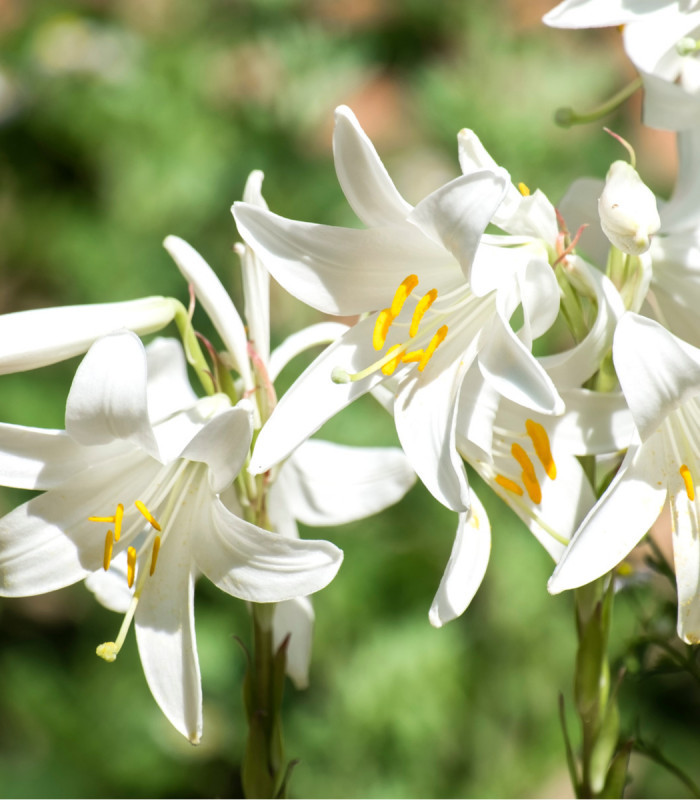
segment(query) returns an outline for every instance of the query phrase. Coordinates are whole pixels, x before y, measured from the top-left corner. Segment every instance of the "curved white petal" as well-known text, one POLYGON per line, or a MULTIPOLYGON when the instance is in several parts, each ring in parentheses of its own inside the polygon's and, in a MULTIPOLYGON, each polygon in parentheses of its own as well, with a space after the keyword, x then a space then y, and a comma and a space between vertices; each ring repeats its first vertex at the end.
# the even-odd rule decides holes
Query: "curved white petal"
MULTIPOLYGON (((473 260, 482 234, 502 200, 510 183, 506 172, 500 168, 497 172, 482 170, 454 179, 423 199, 409 214, 408 220, 415 225, 428 237, 451 253, 459 263, 466 281, 470 281, 473 260)), ((477 294, 479 287, 472 287, 477 294)))
POLYGON ((349 330, 349 326, 339 322, 322 322, 303 329, 287 337, 271 354, 268 369, 268 376, 273 383, 286 365, 295 357, 310 348, 324 344, 329 344, 337 340, 349 330))
POLYGON ((614 338, 613 358, 617 374, 642 440, 646 440, 668 414, 687 400, 700 392, 700 351, 678 339, 655 321, 632 313, 626 313, 618 324, 614 338))
POLYGON ((698 527, 698 517, 694 502, 689 500, 686 492, 682 490, 671 495, 671 509, 673 524, 673 546, 678 598, 678 614, 677 629, 679 637, 689 644, 700 644, 700 531, 698 527))
POLYGON ((463 364, 457 359, 450 359, 446 364, 444 354, 438 350, 424 372, 412 374, 399 388, 394 407, 395 423, 400 442, 411 464, 426 487, 436 499, 448 508, 457 511, 465 511, 469 508, 470 496, 465 468, 456 450, 455 439, 455 430, 458 395, 464 374, 469 363, 463 364))
POLYGON ((558 284, 553 270, 546 261, 536 258, 532 258, 526 263, 525 268, 516 273, 517 283, 524 316, 524 326, 527 330, 529 341, 538 338, 548 331, 554 323, 558 315, 560 297, 558 284))
POLYGON ((241 376, 246 390, 254 389, 254 381, 250 368, 247 350, 247 339, 243 323, 230 297, 218 277, 200 254, 185 241, 175 236, 168 236, 163 244, 175 262, 185 279, 194 286, 195 293, 213 323, 233 361, 234 367, 241 376))
POLYGON ((363 223, 369 227, 399 224, 403 222, 412 208, 402 197, 391 180, 373 145, 360 126, 353 112, 346 106, 339 106, 335 112, 335 126, 333 140, 333 149, 336 173, 341 187, 350 205, 363 223))
POLYGON ((377 352, 372 348, 371 341, 375 319, 374 315, 356 324, 335 343, 326 349, 305 371, 282 397, 257 438, 251 459, 250 470, 254 473, 264 472, 288 456, 296 447, 319 429, 325 422, 355 399, 369 391, 378 383, 386 379, 379 370, 361 381, 337 384, 330 379, 334 368, 339 367, 353 373, 365 368, 377 358, 377 352))
POLYGON ((700 125, 678 132, 677 144, 679 168, 671 199, 659 209, 663 233, 672 233, 698 227, 700 223, 700 183, 697 179, 700 169, 700 125))
POLYGON ((565 0, 544 16, 543 20, 547 25, 560 28, 574 28, 605 27, 617 25, 624 25, 635 21, 647 14, 668 5, 669 0, 636 0, 632 3, 627 0, 565 0))
POLYGON ((351 315, 385 307, 389 305, 400 282, 411 273, 420 274, 429 266, 431 284, 439 286, 453 284, 456 268, 451 256, 410 224, 360 230, 293 221, 244 203, 235 203, 234 214, 241 236, 257 253, 262 262, 276 280, 291 294, 320 311, 336 315, 351 315))
POLYGON ((189 561, 171 544, 162 548, 155 572, 145 583, 134 619, 134 625, 141 662, 147 682, 155 700, 171 724, 194 745, 199 743, 202 731, 202 700, 201 681, 194 629, 194 577, 189 568, 189 561))
POLYGON ((306 597, 298 597, 275 605, 273 620, 273 645, 276 651, 289 635, 286 657, 286 671, 296 688, 300 690, 309 687, 309 669, 313 639, 313 632, 315 616, 311 601, 306 597))
POLYGON ((133 592, 128 586, 127 573, 127 553, 123 551, 113 558, 107 571, 100 569, 88 575, 84 582, 87 589, 93 593, 100 604, 117 613, 126 613, 131 603, 133 592))
POLYGON ((459 513, 459 521, 455 540, 448 564, 429 612, 429 621, 435 627, 441 627, 464 612, 473 598, 483 579, 489 560, 491 544, 491 530, 487 515, 476 495, 472 492, 470 512, 459 513))
POLYGON ((587 285, 596 299, 598 311, 595 321, 587 335, 577 345, 559 353, 541 357, 539 362, 559 389, 578 387, 597 371, 603 358, 612 346, 613 337, 617 323, 625 311, 624 304, 618 292, 610 280, 577 256, 570 256, 568 267, 583 284, 587 285))
POLYGON ((227 409, 213 418, 199 431, 182 452, 181 457, 190 460, 206 463, 209 468, 209 482, 213 492, 221 492, 236 478, 247 458, 253 432, 251 413, 248 408, 237 407, 227 409))
MULTIPOLYGON (((253 251, 245 246, 235 245, 241 259, 245 319, 248 325, 248 337, 264 364, 269 360, 270 350, 269 334, 270 328, 269 287, 270 276, 253 251)), ((265 209, 267 205, 262 195, 263 172, 254 169, 249 175, 243 193, 243 201, 265 209)))
POLYGON ((34 428, 0 423, 0 485, 26 489, 48 489, 59 484, 76 473, 86 468, 90 462, 90 451, 70 438, 64 431, 34 428))
POLYGON ((0 375, 33 369, 62 361, 85 352, 95 340, 116 330, 125 328, 143 335, 156 331, 164 327, 174 318, 176 306, 172 299, 161 297, 150 297, 137 300, 115 303, 59 307, 17 312, 0 316, 0 375))
POLYGON ((402 452, 398 448, 382 447, 352 447, 319 440, 309 440, 302 444, 280 470, 276 483, 282 490, 285 505, 296 519, 307 525, 340 525, 376 513, 399 501, 415 481, 415 475, 402 452))
POLYGON ((198 399, 190 384, 187 373, 187 367, 182 346, 178 340, 158 337, 146 346, 147 366, 147 400, 149 417, 153 421, 161 420, 178 411, 191 407, 198 399))
POLYGON ((495 315, 487 329, 482 332, 478 359, 478 363, 483 375, 500 394, 509 399, 528 408, 545 413, 561 414, 564 410, 564 405, 551 379, 525 346, 520 341, 500 315, 495 315))
POLYGON ((66 407, 66 431, 75 441, 85 445, 105 444, 120 439, 132 442, 153 456, 158 458, 158 446, 148 417, 147 400, 147 368, 146 355, 140 339, 128 330, 103 337, 94 343, 78 367, 69 394, 66 407))
POLYGON ((201 531, 196 541, 195 560, 204 574, 222 590, 236 597, 254 602, 278 602, 313 593, 326 586, 336 574, 342 561, 343 553, 331 543, 321 540, 298 540, 264 530, 242 520, 230 512, 218 498, 214 498, 211 506, 214 525, 209 530, 201 531))
POLYGON ((499 223, 494 220, 502 229, 516 236, 529 236, 543 241, 550 246, 554 246, 559 232, 555 208, 543 192, 537 188, 531 195, 521 196, 518 205, 510 215, 499 223))
POLYGON ((554 594, 589 583, 608 572, 624 559, 645 534, 662 511, 667 494, 666 482, 661 480, 660 459, 664 447, 658 433, 643 444, 630 447, 620 469, 607 490, 582 523, 561 559, 548 583, 548 590, 554 594))

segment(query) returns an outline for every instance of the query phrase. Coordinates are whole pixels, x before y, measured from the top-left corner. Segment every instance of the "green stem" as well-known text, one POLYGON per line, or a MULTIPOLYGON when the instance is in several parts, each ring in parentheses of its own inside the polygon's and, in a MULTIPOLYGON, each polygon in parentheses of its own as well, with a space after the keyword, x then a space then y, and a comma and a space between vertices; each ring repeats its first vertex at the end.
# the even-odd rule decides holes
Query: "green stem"
POLYGON ((638 77, 624 87, 605 102, 599 106, 587 112, 581 113, 577 113, 570 107, 565 107, 557 109, 555 116, 555 121, 559 126, 568 128, 576 124, 582 124, 599 120, 600 119, 613 111, 635 93, 638 89, 642 87, 642 78, 638 77))

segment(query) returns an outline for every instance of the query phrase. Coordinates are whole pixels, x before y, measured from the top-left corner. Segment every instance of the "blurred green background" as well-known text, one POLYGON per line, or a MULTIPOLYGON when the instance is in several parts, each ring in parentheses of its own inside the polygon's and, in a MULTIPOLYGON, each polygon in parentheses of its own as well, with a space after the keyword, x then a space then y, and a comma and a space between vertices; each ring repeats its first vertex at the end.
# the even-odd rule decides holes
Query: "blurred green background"
MULTIPOLYGON (((230 204, 240 197, 249 170, 265 170, 264 192, 273 211, 330 224, 356 224, 335 180, 331 152, 333 107, 345 102, 353 108, 407 199, 414 201, 457 173, 456 133, 471 126, 514 178, 558 198, 574 177, 603 174, 621 148, 597 126, 567 131, 556 129, 551 118, 557 105, 593 106, 631 77, 614 31, 571 33, 544 29, 538 19, 553 3, 515 0, 0 0, 0 311, 168 294, 187 300, 186 288, 160 244, 168 233, 185 237, 209 260, 236 297, 240 297, 230 204)), ((317 627, 310 688, 303 693, 287 687, 286 722, 288 756, 301 759, 291 782, 294 797, 373 797, 562 796, 570 792, 557 713, 559 691, 570 701, 574 641, 571 597, 549 597, 544 586, 553 565, 519 522, 473 479, 490 515, 495 538, 487 578, 467 614, 441 630, 431 629, 426 614, 450 551, 456 520, 417 486, 400 505, 368 522, 308 534, 328 536, 346 551, 345 563, 333 584, 315 597, 317 627)), ((169 728, 150 696, 140 670, 133 634, 114 665, 97 659, 94 646, 115 635, 121 618, 99 607, 81 585, 47 596, 0 603, 0 795, 72 797, 237 796, 245 732, 240 690, 245 658, 234 638, 250 639, 245 606, 200 581, 196 611, 205 703, 203 744, 194 749, 169 728)), ((690 767, 700 744, 698 689, 683 675, 630 676, 622 693, 625 724, 662 745, 668 755, 690 767)), ((16 423, 62 427, 65 398, 76 361, 0 380, 0 419, 16 423)), ((637 146, 641 171, 656 189, 667 192, 673 175, 673 143, 634 124, 640 110, 633 103, 607 122, 637 146)), ((368 399, 325 426, 324 435, 353 444, 395 443, 392 424, 368 399)), ((613 649, 635 672, 636 659, 623 655, 642 618, 656 614, 656 587, 643 584, 619 596, 613 649)), ((631 796, 683 796, 686 787, 648 761, 638 760, 631 796)), ((275 342, 318 316, 275 289, 273 312, 275 342)), ((2 491, 0 509, 4 513, 25 498, 21 492, 2 491)))

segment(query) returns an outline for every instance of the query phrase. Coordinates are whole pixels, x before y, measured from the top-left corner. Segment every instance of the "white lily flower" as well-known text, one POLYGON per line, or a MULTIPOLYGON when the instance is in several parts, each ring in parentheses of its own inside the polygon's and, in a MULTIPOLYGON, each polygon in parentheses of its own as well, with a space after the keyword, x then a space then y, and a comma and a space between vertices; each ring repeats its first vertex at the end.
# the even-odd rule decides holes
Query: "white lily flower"
POLYGON ((552 27, 571 28, 603 27, 624 25, 623 39, 626 52, 641 76, 645 87, 644 122, 653 127, 672 130, 683 130, 700 124, 700 63, 697 56, 700 33, 700 5, 697 0, 637 0, 633 3, 623 0, 565 0, 542 18, 544 22, 552 27))
POLYGON ((650 319, 629 313, 619 323, 614 341, 613 354, 616 369, 638 431, 616 476, 608 489, 583 522, 550 579, 549 590, 554 593, 586 584, 614 568, 642 538, 660 514, 666 500, 670 499, 679 608, 677 633, 688 643, 700 643, 700 544, 697 533, 700 522, 700 510, 695 486, 700 472, 700 350, 684 342, 650 319))
POLYGON ((25 371, 59 362, 84 353, 97 338, 123 328, 145 335, 160 330, 174 319, 179 303, 169 298, 159 297, 149 297, 130 301, 87 305, 44 308, 0 315, 0 374, 25 371))
POLYGON ((348 201, 368 228, 359 230, 307 224, 286 219, 249 204, 236 204, 233 211, 242 236, 277 280, 293 294, 320 310, 334 315, 371 312, 330 347, 304 373, 282 399, 257 440, 250 469, 261 473, 291 453, 297 445, 355 398, 387 382, 396 393, 395 420, 401 444, 415 470, 433 495, 449 508, 464 512, 470 507, 466 475, 455 447, 455 409, 467 369, 474 362, 500 394, 543 413, 560 413, 564 408, 551 380, 530 353, 531 340, 552 325, 558 307, 559 287, 542 253, 523 252, 496 280, 473 261, 484 230, 506 193, 509 179, 503 170, 478 169, 448 183, 412 208, 398 193, 372 145, 347 107, 337 109, 334 148, 337 174, 348 201), (520 304, 526 320, 519 334, 513 332, 508 321, 520 304), (478 292, 469 282, 480 275, 478 292))
POLYGON ((80 364, 67 401, 66 432, 0 425, 0 484, 46 491, 0 519, 0 595, 13 596, 40 594, 64 587, 92 574, 91 586, 108 606, 127 611, 117 638, 98 647, 98 654, 107 660, 115 659, 133 622, 145 676, 157 702, 173 726, 195 744, 200 740, 202 724, 200 676, 194 632, 193 596, 195 579, 202 573, 228 594, 253 602, 279 603, 319 590, 335 576, 343 554, 330 543, 295 539, 267 531, 240 518, 219 496, 231 485, 247 458, 252 432, 250 408, 232 406, 227 396, 217 395, 197 400, 188 384, 181 346, 168 340, 157 340, 146 350, 133 332, 120 332, 98 339, 80 364), (109 580, 106 586, 94 575, 104 569, 109 580))
MULTIPOLYGON (((350 447, 317 440, 303 442, 277 471, 267 498, 267 512, 274 529, 285 536, 298 538, 296 520, 310 526, 334 526, 364 518, 399 501, 415 481, 415 474, 398 448, 350 447)), ((249 399, 255 403, 258 420, 264 423, 276 401, 273 384, 279 373, 289 361, 309 348, 334 341, 349 329, 345 325, 329 322, 311 326, 292 335, 270 354, 269 344, 269 276, 249 247, 237 247, 241 259, 246 317, 251 340, 247 343, 244 327, 235 309, 235 332, 231 324, 232 301, 219 279, 198 253, 183 240, 170 235, 165 241, 166 248, 194 289, 196 296, 204 301, 234 363, 250 351, 257 385, 249 399)), ((291 633, 287 654, 287 672, 298 688, 307 686, 314 611, 306 597, 297 597, 276 605, 273 618, 274 639, 278 646, 291 633)), ((244 192, 246 200, 262 208, 266 207, 261 194, 262 172, 252 172, 244 192)))

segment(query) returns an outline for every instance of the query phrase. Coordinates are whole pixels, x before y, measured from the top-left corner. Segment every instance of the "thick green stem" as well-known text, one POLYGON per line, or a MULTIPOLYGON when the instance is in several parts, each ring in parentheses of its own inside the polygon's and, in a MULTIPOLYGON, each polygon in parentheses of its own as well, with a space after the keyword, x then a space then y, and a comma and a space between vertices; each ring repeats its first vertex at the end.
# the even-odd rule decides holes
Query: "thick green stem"
POLYGON ((244 793, 247 798, 274 798, 286 796, 286 781, 288 770, 285 763, 282 730, 281 710, 285 677, 286 655, 286 643, 275 652, 272 625, 275 604, 252 604, 252 613, 254 648, 244 686, 244 696, 249 725, 247 746, 243 764, 242 777, 244 793))

